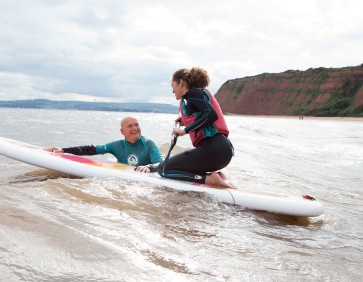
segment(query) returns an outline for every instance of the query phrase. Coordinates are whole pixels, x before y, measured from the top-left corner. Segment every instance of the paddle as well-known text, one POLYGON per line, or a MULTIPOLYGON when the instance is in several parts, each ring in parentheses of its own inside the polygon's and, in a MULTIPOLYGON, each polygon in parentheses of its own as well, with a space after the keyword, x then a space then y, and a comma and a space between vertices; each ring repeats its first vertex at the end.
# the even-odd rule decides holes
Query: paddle
MULTIPOLYGON (((171 145, 167 154, 164 161, 163 170, 163 174, 164 172, 165 166, 170 156, 170 154, 172 150, 176 144, 178 136, 179 135, 176 134, 172 135, 171 141, 171 145)), ((180 126, 180 122, 177 122, 176 125, 177 128, 181 127, 180 126)))

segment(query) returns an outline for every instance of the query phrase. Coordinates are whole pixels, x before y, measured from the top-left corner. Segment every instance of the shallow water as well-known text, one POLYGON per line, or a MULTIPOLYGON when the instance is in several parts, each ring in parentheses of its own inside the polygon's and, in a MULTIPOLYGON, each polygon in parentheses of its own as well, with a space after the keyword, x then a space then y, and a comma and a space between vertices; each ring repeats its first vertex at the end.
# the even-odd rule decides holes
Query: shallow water
MULTIPOLYGON (((201 193, 177 192, 170 189, 111 178, 101 179, 82 179, 39 168, 0 156, 0 278, 5 281, 33 280, 40 281, 72 280, 93 281, 138 281, 142 280, 165 281, 172 279, 185 281, 361 281, 363 256, 362 238, 363 136, 363 122, 342 120, 226 116, 231 133, 230 137, 235 148, 235 156, 224 172, 239 187, 254 190, 281 192, 293 195, 308 194, 320 200, 325 206, 324 214, 315 218, 295 218, 251 211, 221 203, 212 197, 201 193)), ((0 108, 0 135, 41 146, 66 146, 92 144, 97 145, 121 138, 118 122, 130 113, 19 109, 0 108)), ((145 136, 154 140, 165 155, 170 145, 170 134, 175 116, 168 114, 132 113, 138 118, 145 136)), ((179 138, 175 151, 192 147, 187 137, 179 138)), ((114 160, 111 155, 96 158, 114 160)))

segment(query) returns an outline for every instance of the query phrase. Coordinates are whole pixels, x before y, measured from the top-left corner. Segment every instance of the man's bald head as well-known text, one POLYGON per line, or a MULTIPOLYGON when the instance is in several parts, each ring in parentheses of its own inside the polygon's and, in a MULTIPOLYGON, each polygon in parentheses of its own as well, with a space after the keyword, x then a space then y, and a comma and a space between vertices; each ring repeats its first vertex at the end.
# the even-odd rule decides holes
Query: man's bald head
POLYGON ((126 141, 127 141, 130 143, 136 143, 141 136, 141 129, 140 127, 137 119, 129 116, 122 119, 121 124, 121 130, 120 128, 121 133, 125 136, 126 141))

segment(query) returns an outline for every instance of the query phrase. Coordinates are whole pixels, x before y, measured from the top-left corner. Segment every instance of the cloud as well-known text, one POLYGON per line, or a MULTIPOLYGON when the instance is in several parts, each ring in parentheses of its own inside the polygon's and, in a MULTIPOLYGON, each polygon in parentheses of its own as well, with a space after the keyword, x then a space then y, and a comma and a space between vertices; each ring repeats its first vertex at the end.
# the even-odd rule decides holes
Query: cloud
POLYGON ((16 0, 0 2, 0 100, 32 98, 96 100, 134 102, 159 101, 172 102, 174 98, 169 82, 174 71, 183 67, 199 66, 205 68, 211 76, 210 90, 215 93, 225 80, 267 72, 280 72, 289 69, 307 69, 311 67, 339 67, 362 64, 361 50, 363 45, 363 22, 360 12, 363 6, 360 1, 307 1, 295 3, 283 0, 275 1, 247 1, 233 0, 223 3, 213 0, 173 2, 164 0, 127 2, 114 0, 81 0, 75 1, 16 0))

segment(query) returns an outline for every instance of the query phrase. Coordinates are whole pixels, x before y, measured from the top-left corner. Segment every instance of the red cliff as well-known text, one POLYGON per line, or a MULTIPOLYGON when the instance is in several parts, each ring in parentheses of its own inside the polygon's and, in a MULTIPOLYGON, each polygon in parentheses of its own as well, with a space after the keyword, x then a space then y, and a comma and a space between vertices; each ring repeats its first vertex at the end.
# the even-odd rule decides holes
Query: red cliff
POLYGON ((224 112, 227 113, 257 115, 303 115, 326 116, 363 116, 363 64, 357 67, 335 68, 325 68, 309 69, 305 71, 295 71, 291 70, 278 74, 266 73, 255 76, 229 80, 222 85, 215 96, 224 112))

